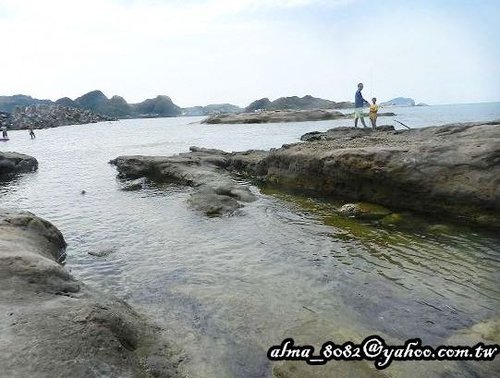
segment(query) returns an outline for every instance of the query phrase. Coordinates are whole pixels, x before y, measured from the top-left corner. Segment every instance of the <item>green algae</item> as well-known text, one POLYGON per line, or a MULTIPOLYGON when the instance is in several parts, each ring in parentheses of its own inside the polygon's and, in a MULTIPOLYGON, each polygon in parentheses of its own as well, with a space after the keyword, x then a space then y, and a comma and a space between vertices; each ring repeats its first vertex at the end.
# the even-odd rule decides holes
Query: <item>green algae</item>
MULTIPOLYGON (((260 188, 263 194, 272 196, 293 204, 300 209, 313 215, 319 220, 325 224, 336 228, 345 232, 340 232, 335 236, 343 240, 353 239, 359 239, 384 245, 388 244, 397 243, 408 242, 407 237, 402 237, 397 234, 385 232, 378 222, 370 221, 366 219, 360 219, 343 215, 336 210, 345 202, 340 200, 330 199, 317 199, 300 194, 287 192, 275 187, 264 186, 260 188)), ((361 203, 365 211, 371 210, 384 214, 391 213, 387 208, 375 204, 365 203, 361 203)))
POLYGON ((360 216, 347 216, 338 211, 347 201, 334 198, 318 198, 296 191, 291 192, 277 186, 261 185, 260 190, 262 194, 269 195, 292 204, 302 211, 310 214, 326 225, 333 227, 338 230, 334 237, 340 240, 351 240, 356 239, 366 243, 374 243, 381 246, 402 245, 410 246, 421 241, 427 237, 438 237, 445 235, 461 234, 465 231, 470 232, 468 228, 460 225, 437 222, 431 218, 421 216, 408 212, 393 212, 389 209, 381 205, 365 202, 356 202, 355 205, 362 211, 360 216))

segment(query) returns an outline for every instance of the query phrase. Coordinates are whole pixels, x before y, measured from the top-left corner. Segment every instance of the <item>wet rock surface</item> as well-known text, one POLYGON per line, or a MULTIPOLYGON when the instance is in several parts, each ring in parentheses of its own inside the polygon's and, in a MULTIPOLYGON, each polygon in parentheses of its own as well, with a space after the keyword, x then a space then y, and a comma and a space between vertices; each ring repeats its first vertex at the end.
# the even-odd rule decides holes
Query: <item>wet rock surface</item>
POLYGON ((260 163, 262 180, 290 188, 305 190, 322 195, 335 195, 375 203, 393 208, 409 210, 440 216, 446 215, 462 222, 477 224, 500 229, 500 122, 456 124, 408 130, 392 130, 373 132, 363 129, 346 128, 332 129, 324 133, 315 133, 313 140, 274 150, 260 163))
MULTIPOLYGON (((125 156, 114 159, 110 163, 117 166, 120 177, 128 179, 137 179, 143 177, 162 183, 171 183, 193 187, 194 191, 187 202, 191 207, 204 213, 209 216, 230 215, 243 206, 242 202, 251 202, 256 199, 249 189, 232 178, 226 168, 230 168, 232 154, 227 153, 219 150, 191 147, 191 152, 169 157, 125 156)), ((245 166, 250 163, 246 162, 245 166)))
MULTIPOLYGON (((346 127, 306 134, 306 142, 288 145, 269 151, 252 151, 232 153, 192 147, 191 152, 171 157, 121 157, 114 160, 121 176, 130 178, 147 177, 157 181, 169 181, 196 187, 207 185, 215 192, 215 188, 221 183, 238 186, 230 175, 236 173, 269 184, 322 196, 336 196, 361 202, 373 203, 395 209, 408 210, 438 216, 446 216, 460 222, 500 229, 500 122, 455 124, 408 130, 395 130, 391 127, 382 127, 378 130, 346 127)), ((207 201, 215 200, 215 196, 210 196, 207 201)), ((384 211, 379 217, 389 214, 384 211)))
POLYGON ((65 241, 62 234, 50 223, 27 212, 16 212, 0 210, 0 332, 3 338, 0 347, 0 367, 2 376, 15 377, 35 376, 40 377, 95 377, 100 376, 129 377, 136 376, 175 377, 180 376, 178 351, 161 338, 161 329, 149 323, 147 319, 137 313, 126 303, 112 296, 98 292, 75 279, 60 263, 64 258, 65 241))
POLYGON ((0 177, 20 173, 32 172, 38 170, 38 162, 35 158, 28 155, 12 152, 0 152, 0 177))

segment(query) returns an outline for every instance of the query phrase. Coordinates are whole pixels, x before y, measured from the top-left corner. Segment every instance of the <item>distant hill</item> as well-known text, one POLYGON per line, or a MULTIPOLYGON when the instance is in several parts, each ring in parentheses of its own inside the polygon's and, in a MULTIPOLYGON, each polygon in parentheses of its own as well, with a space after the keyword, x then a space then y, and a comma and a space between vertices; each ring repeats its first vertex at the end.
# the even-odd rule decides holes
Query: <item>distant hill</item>
POLYGON ((164 117, 177 116, 181 114, 181 108, 174 104, 169 96, 160 95, 152 99, 147 99, 142 102, 134 104, 128 104, 124 98, 116 95, 109 99, 99 89, 88 93, 74 100, 74 102, 77 107, 84 109, 88 109, 103 115, 120 118, 143 117, 164 117))
POLYGON ((245 112, 253 112, 259 110, 266 110, 271 105, 271 101, 267 98, 263 98, 254 101, 245 108, 245 112))
POLYGON ((0 96, 0 111, 10 113, 14 111, 17 106, 43 105, 49 105, 53 103, 49 100, 41 100, 30 97, 32 96, 20 95, 14 95, 12 96, 0 96))
POLYGON ((181 114, 181 108, 174 104, 168 96, 159 96, 134 104, 130 104, 122 97, 118 96, 114 96, 108 99, 101 90, 94 90, 83 95, 73 100, 67 97, 61 98, 54 102, 50 100, 39 100, 26 95, 4 96, 0 96, 0 111, 11 113, 15 111, 17 107, 22 108, 34 105, 54 105, 85 110, 108 117, 117 118, 156 117, 166 117, 177 116, 181 114))
POLYGON ((181 115, 186 116, 202 116, 220 114, 234 114, 239 113, 243 111, 243 109, 235 105, 231 104, 211 104, 206 106, 198 106, 183 108, 181 115))
POLYGON ((379 105, 388 106, 415 106, 415 102, 412 98, 398 97, 391 100, 382 103, 379 105))
POLYGON ((166 117, 179 116, 181 113, 181 108, 173 103, 169 96, 158 96, 153 99, 148 99, 140 103, 130 105, 131 109, 131 116, 146 117, 166 117))
POLYGON ((253 102, 245 108, 245 112, 253 112, 257 110, 301 110, 324 109, 335 109, 351 107, 354 105, 349 102, 336 102, 329 100, 314 97, 310 95, 307 95, 303 97, 294 96, 288 97, 281 97, 271 102, 268 98, 263 98, 253 102))

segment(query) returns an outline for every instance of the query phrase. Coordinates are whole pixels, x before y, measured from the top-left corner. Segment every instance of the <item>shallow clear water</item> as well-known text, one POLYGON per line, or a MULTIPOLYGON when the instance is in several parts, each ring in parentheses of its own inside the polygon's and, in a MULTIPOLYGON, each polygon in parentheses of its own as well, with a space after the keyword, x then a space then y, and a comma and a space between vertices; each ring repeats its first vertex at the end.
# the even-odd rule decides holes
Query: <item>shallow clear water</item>
MULTIPOLYGON (((266 358, 267 349, 288 336, 320 344, 338 334, 358 341, 369 334, 377 333, 398 341, 420 336, 425 343, 438 344, 459 330, 498 316, 500 311, 500 237, 455 226, 440 227, 438 232, 423 228, 410 232, 328 217, 313 208, 327 205, 299 197, 263 192, 249 184, 258 195, 258 201, 246 205, 239 217, 209 218, 189 209, 185 204, 191 189, 172 185, 158 186, 151 184, 141 191, 125 192, 109 160, 122 154, 169 155, 185 151, 192 145, 225 149, 229 151, 276 147, 296 141, 303 133, 314 130, 325 130, 346 121, 261 125, 199 125, 199 118, 132 120, 40 130, 35 141, 29 139, 27 131, 12 131, 9 142, 0 145, 1 150, 11 150, 35 156, 39 162, 39 171, 0 184, 1 206, 28 210, 53 222, 63 233, 68 243, 67 268, 86 283, 121 297, 165 327, 167 335, 175 339, 189 357, 185 368, 195 377, 251 377, 270 376, 272 366, 266 358), (94 257, 87 252, 111 251, 107 257, 94 257)), ((482 104, 472 106, 473 120, 458 116, 468 112, 443 110, 440 118, 455 121, 478 120, 486 111, 482 104)), ((422 124, 432 108, 399 108, 397 113, 422 124)), ((497 103, 492 112, 490 119, 500 118, 500 110, 497 103)))

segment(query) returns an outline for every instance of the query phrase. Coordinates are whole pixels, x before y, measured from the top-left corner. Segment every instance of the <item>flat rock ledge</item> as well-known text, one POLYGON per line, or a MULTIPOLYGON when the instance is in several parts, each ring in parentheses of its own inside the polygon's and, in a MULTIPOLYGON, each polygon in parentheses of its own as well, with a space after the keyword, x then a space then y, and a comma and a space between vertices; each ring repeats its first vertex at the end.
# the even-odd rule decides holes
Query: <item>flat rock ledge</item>
POLYGON ((110 163, 116 166, 121 178, 134 179, 145 177, 159 183, 171 183, 193 187, 194 191, 190 196, 188 202, 191 207, 210 216, 233 215, 242 207, 244 202, 253 202, 256 198, 249 188, 239 183, 230 176, 228 169, 233 155, 220 150, 207 149, 195 147, 190 147, 191 152, 170 157, 138 156, 124 156, 114 159, 110 163))
MULTIPOLYGON (((332 120, 352 118, 354 113, 347 114, 329 109, 321 109, 299 110, 287 109, 289 110, 266 110, 258 112, 249 113, 225 114, 212 115, 202 121, 203 124, 249 124, 272 123, 299 122, 312 121, 332 120)), ((395 116, 396 114, 389 112, 379 113, 379 117, 395 116)))
POLYGON ((272 151, 261 163, 255 174, 262 177, 266 182, 323 195, 334 195, 383 205, 395 209, 409 210, 437 216, 447 216, 463 223, 470 223, 496 229, 500 228, 500 121, 457 124, 408 130, 371 131, 366 129, 344 128, 332 129, 324 133, 316 133, 313 138, 304 136, 308 142, 291 145, 272 151))
MULTIPOLYGON (((241 187, 229 176, 236 174, 291 190, 300 190, 314 195, 338 197, 377 204, 397 210, 408 210, 440 217, 447 217, 459 222, 495 229, 500 229, 500 121, 489 122, 454 124, 408 130, 395 130, 391 127, 381 127, 376 130, 346 127, 332 129, 325 132, 312 132, 303 136, 304 142, 288 145, 269 151, 251 151, 230 153, 193 147, 190 152, 171 157, 148 157, 142 156, 120 157, 113 161, 122 177, 134 178, 147 177, 156 181, 172 181, 201 188, 209 182, 210 193, 217 193, 217 186, 225 187, 224 194, 237 200, 244 200, 227 189, 241 187)), ((217 197, 205 197, 206 203, 217 203, 217 197)))
POLYGON ((205 124, 245 124, 268 123, 297 122, 311 121, 328 120, 341 119, 347 117, 342 113, 337 111, 320 109, 316 109, 314 110, 273 110, 250 113, 231 114, 213 115, 202 121, 205 124))
POLYGON ((52 224, 30 213, 0 210, 0 332, 2 339, 0 346, 0 369, 3 377, 179 377, 178 352, 161 338, 161 329, 152 325, 123 301, 90 288, 74 278, 59 262, 64 259, 64 251, 66 244, 62 235, 52 224))
POLYGON ((38 161, 33 157, 26 155, 14 152, 0 152, 0 177, 3 176, 15 174, 20 173, 32 172, 38 170, 38 161))

